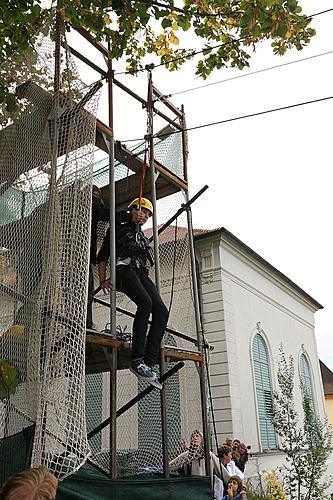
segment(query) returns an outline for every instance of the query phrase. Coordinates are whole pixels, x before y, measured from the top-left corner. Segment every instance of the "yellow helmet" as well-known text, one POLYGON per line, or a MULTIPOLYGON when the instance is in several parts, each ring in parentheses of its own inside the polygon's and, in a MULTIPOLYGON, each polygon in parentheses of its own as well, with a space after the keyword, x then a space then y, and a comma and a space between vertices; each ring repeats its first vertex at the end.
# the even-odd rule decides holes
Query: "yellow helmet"
POLYGON ((135 199, 130 203, 128 207, 129 209, 133 207, 142 208, 144 208, 150 211, 151 215, 153 214, 153 206, 150 200, 147 199, 142 197, 141 200, 141 205, 140 203, 140 199, 138 198, 135 199))

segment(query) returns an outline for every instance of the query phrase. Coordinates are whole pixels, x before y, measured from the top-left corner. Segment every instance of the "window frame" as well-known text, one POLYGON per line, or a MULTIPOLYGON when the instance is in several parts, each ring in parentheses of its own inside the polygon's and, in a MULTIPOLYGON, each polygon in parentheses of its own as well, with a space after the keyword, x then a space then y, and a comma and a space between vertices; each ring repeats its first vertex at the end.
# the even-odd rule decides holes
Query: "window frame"
POLYGON ((272 372, 272 358, 269 344, 267 336, 261 327, 261 323, 259 321, 252 333, 250 344, 250 353, 252 372, 252 376, 254 391, 254 401, 256 413, 258 442, 259 444, 259 452, 266 452, 279 450, 279 439, 274 427, 275 443, 274 447, 268 447, 262 445, 265 437, 269 446, 270 444, 269 430, 266 437, 262 435, 262 431, 261 422, 262 418, 260 412, 259 406, 257 382, 256 377, 255 362, 254 343, 257 336, 259 336, 265 348, 268 373, 268 377, 272 402, 273 404, 273 398, 274 388, 272 372))
POLYGON ((310 383, 311 393, 312 404, 315 415, 317 415, 318 411, 317 404, 317 400, 315 391, 314 380, 313 372, 310 360, 310 358, 303 345, 302 346, 301 351, 299 355, 298 365, 299 375, 300 384, 304 384, 306 388, 307 387, 304 383, 302 365, 302 359, 304 359, 309 372, 308 377, 310 383))

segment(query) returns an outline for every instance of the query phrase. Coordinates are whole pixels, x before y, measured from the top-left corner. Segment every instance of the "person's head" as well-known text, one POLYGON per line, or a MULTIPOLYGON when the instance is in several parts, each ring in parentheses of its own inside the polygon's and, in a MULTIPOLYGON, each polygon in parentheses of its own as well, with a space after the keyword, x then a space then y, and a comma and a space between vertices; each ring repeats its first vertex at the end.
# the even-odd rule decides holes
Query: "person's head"
POLYGON ((203 444, 203 434, 197 429, 192 432, 190 441, 192 445, 193 444, 198 446, 203 444))
POLYGON ((190 439, 190 442, 188 452, 188 459, 189 463, 195 458, 199 458, 203 457, 204 448, 203 447, 203 436, 202 432, 197 429, 192 432, 190 439))
POLYGON ((237 450, 240 443, 240 440, 238 439, 234 439, 232 445, 233 450, 237 450))
POLYGON ((235 476, 231 476, 228 481, 228 489, 230 489, 232 490, 234 495, 235 495, 240 492, 241 492, 243 487, 241 479, 238 476, 234 475, 235 476))
POLYGON ((247 454, 247 447, 245 443, 239 443, 238 448, 241 453, 245 453, 246 452, 247 454))
POLYGON ((223 445, 218 448, 218 456, 220 460, 220 461, 223 465, 227 465, 232 459, 232 449, 230 446, 226 445, 223 445))
POLYGON ((9 478, 3 485, 0 491, 0 500, 53 500, 56 498, 56 494, 58 482, 55 476, 48 471, 45 467, 41 467, 37 468, 31 468, 17 474, 9 478))
POLYGON ((148 218, 152 216, 153 212, 153 206, 151 202, 151 201, 146 198, 137 198, 132 201, 128 207, 130 211, 136 210, 141 211, 141 213, 145 216, 145 220, 141 223, 143 224, 147 222, 148 218))
POLYGON ((226 437, 225 443, 226 445, 232 447, 233 442, 232 438, 228 437, 227 439, 226 437))

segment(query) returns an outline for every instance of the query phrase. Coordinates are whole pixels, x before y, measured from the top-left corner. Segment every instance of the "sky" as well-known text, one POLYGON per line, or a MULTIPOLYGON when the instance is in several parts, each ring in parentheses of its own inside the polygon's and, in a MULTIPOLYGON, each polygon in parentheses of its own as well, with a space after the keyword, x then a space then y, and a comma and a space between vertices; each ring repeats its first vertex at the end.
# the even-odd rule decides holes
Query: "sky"
MULTIPOLYGON (((325 307, 314 314, 319 358, 333 371, 333 329, 332 258, 333 254, 332 217, 332 127, 333 99, 326 101, 209 127, 189 132, 189 178, 190 196, 207 183, 210 189, 192 206, 194 226, 204 228, 225 227, 325 307)), ((176 106, 185 106, 188 127, 227 119, 302 102, 333 96, 333 53, 189 92, 175 95, 171 99, 176 106)), ((301 51, 291 50, 283 58, 273 55, 269 41, 258 45, 250 60, 250 68, 241 71, 233 69, 215 70, 206 82, 195 76, 195 62, 187 62, 179 72, 169 73, 164 67, 153 69, 153 84, 166 95, 326 52, 333 51, 333 11, 314 18, 312 24, 317 33, 308 47, 301 51)), ((116 139, 120 140, 141 137, 146 133, 146 115, 138 105, 115 88, 114 126, 116 139)), ((119 74, 118 79, 145 98, 147 91, 147 76, 144 72, 137 77, 119 74)), ((305 14, 313 14, 333 7, 333 0, 299 0, 305 14)), ((107 123, 106 88, 103 88, 98 117, 107 123)), ((79 35, 72 34, 70 40, 86 54, 90 50, 79 35)), ((201 48, 203 41, 187 38, 188 47, 201 48)), ((85 76, 93 81, 99 77, 84 67, 85 76)), ((114 65, 115 72, 124 70, 124 61, 114 65)), ((94 61, 104 68, 103 62, 94 50, 94 61)), ((155 131, 159 128, 158 118, 155 124, 155 131)))

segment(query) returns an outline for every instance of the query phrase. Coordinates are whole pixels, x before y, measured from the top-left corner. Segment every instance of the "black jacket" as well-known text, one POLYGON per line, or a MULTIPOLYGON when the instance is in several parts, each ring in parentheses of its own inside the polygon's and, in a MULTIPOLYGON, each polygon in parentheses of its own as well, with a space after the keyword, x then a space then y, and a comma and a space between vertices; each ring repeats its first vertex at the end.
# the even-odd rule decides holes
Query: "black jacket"
MULTIPOLYGON (((116 258, 125 259, 129 257, 131 258, 133 262, 138 262, 145 267, 147 259, 150 259, 148 238, 144 234, 139 224, 132 222, 130 213, 123 211, 121 212, 116 212, 116 258)), ((107 262, 110 255, 110 231, 108 229, 98 256, 98 262, 104 261, 107 262)))

